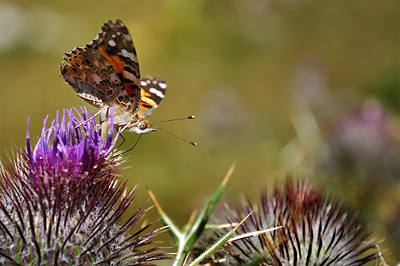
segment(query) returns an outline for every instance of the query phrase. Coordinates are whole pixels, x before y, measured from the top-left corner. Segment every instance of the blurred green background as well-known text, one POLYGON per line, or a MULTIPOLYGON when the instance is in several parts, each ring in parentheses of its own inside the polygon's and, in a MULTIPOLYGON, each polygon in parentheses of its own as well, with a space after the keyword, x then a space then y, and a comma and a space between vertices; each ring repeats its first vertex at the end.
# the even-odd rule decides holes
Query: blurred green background
MULTIPOLYGON (((232 163, 238 162, 226 195, 227 201, 243 193, 255 198, 261 188, 283 181, 287 175, 311 177, 344 195, 350 204, 365 211, 370 227, 377 230, 376 239, 387 239, 382 246, 391 263, 400 260, 395 251, 400 249, 400 178, 397 171, 398 159, 400 97, 399 64, 400 2, 393 0, 320 1, 314 0, 238 0, 94 1, 1 1, 0 6, 0 143, 0 155, 4 158, 17 146, 24 147, 27 117, 31 118, 31 137, 39 136, 42 122, 47 114, 52 120, 58 110, 86 105, 60 77, 59 64, 64 54, 77 46, 84 46, 96 36, 103 22, 120 18, 129 29, 137 49, 142 76, 151 74, 164 77, 168 85, 167 97, 149 119, 154 121, 196 114, 196 120, 166 123, 161 126, 177 135, 199 144, 195 148, 162 132, 145 135, 129 156, 123 175, 129 178, 129 187, 140 184, 138 198, 148 198, 146 188, 151 189, 170 216, 183 225, 194 209, 198 208, 215 189, 232 163), (355 118, 369 116, 380 122, 359 132, 378 132, 377 145, 368 134, 362 142, 369 148, 352 147, 352 165, 344 164, 331 146, 348 148, 353 142, 335 145, 343 131, 341 121, 349 116, 355 118), (378 160, 386 163, 376 164, 378 169, 370 169, 378 160), (369 152, 367 159, 357 159, 369 152)), ((127 149, 136 141, 137 135, 125 133, 126 142, 121 149, 127 149)), ((149 220, 157 217, 154 212, 149 220)))

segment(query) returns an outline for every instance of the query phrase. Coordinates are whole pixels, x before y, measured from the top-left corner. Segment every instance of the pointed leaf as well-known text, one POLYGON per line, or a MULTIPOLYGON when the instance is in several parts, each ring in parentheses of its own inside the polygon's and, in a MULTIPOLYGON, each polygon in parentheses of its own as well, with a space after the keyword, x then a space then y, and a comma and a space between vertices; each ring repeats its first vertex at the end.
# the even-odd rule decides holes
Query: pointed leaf
POLYGON ((173 221, 164 211, 161 207, 155 196, 152 192, 153 191, 148 190, 148 192, 156 207, 158 211, 161 218, 162 223, 167 226, 168 226, 168 230, 172 237, 175 245, 179 245, 179 239, 182 238, 182 233, 179 228, 173 221))
POLYGON ((194 266, 198 264, 209 256, 217 250, 223 245, 230 239, 232 238, 235 232, 239 226, 243 224, 243 223, 252 213, 252 212, 249 214, 235 227, 221 238, 208 249, 204 252, 192 262, 189 266, 194 266))

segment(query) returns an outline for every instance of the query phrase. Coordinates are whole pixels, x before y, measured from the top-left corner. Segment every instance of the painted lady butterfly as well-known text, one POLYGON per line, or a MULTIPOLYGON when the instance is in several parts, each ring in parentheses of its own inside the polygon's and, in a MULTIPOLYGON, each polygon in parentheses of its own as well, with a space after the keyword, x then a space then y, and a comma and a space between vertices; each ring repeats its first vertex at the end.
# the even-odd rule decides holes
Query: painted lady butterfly
POLYGON ((102 26, 101 31, 97 37, 83 48, 77 47, 69 53, 66 53, 64 59, 68 64, 61 62, 60 67, 62 76, 67 83, 73 87, 78 96, 95 107, 99 108, 101 117, 107 119, 111 108, 114 114, 114 122, 116 126, 140 134, 151 132, 155 130, 151 125, 147 118, 154 110, 165 96, 166 84, 162 78, 156 77, 148 77, 140 79, 139 65, 135 48, 128 30, 119 18, 115 23, 110 21, 102 26))

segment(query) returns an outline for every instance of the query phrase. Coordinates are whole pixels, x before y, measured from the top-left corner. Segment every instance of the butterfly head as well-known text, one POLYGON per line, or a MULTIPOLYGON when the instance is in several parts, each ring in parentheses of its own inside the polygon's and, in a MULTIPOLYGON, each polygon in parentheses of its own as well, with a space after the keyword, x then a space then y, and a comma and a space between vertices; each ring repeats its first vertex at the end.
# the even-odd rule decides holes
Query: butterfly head
POLYGON ((156 130, 157 129, 152 128, 150 122, 144 119, 144 120, 139 121, 138 123, 132 124, 132 126, 129 126, 125 129, 128 131, 133 132, 139 134, 143 134, 152 132, 156 130))

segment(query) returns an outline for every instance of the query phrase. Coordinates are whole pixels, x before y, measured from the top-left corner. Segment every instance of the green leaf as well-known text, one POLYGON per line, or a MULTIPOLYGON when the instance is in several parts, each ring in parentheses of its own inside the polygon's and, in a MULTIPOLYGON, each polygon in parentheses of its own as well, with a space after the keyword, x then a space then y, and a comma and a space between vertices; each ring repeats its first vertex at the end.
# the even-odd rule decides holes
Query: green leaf
POLYGON ((158 211, 161 218, 162 223, 167 226, 169 230, 168 230, 172 237, 175 245, 179 245, 179 239, 182 234, 179 228, 170 217, 166 214, 157 200, 154 194, 149 190, 148 191, 148 192, 156 207, 158 211))
POLYGON ((223 245, 230 239, 232 238, 234 234, 237 229, 252 213, 252 212, 246 216, 241 222, 230 231, 221 238, 208 249, 204 252, 192 262, 189 266, 193 266, 198 264, 209 256, 217 250, 223 245))
MULTIPOLYGON (((235 167, 235 162, 230 168, 227 173, 220 185, 201 210, 194 219, 185 226, 184 229, 180 229, 173 221, 163 210, 154 195, 150 190, 149 192, 150 196, 156 206, 161 217, 162 222, 169 227, 169 231, 172 237, 175 244, 178 248, 177 253, 173 266, 183 265, 189 251, 202 233, 205 227, 209 220, 210 216, 218 202, 222 196, 225 190, 227 183, 229 179, 232 174, 235 167)), ((232 235, 223 240, 225 241, 221 245, 227 241, 232 235)))
POLYGON ((186 243, 184 251, 186 252, 190 250, 190 249, 201 234, 204 230, 205 226, 207 223, 215 207, 225 191, 226 186, 234 170, 236 163, 233 163, 225 176, 223 180, 215 192, 210 198, 208 202, 205 204, 200 212, 194 220, 192 224, 189 228, 186 235, 185 239, 186 243))

